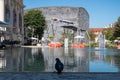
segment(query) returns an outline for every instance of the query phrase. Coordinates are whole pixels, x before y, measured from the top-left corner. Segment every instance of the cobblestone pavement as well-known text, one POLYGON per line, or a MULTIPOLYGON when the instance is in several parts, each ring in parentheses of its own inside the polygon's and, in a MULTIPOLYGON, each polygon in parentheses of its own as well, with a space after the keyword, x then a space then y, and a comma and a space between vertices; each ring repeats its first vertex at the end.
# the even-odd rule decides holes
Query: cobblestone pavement
POLYGON ((40 73, 34 72, 36 73, 32 72, 34 73, 29 72, 15 73, 2 73, 4 72, 0 73, 0 80, 120 80, 120 73, 63 73, 59 75, 55 73, 40 73))

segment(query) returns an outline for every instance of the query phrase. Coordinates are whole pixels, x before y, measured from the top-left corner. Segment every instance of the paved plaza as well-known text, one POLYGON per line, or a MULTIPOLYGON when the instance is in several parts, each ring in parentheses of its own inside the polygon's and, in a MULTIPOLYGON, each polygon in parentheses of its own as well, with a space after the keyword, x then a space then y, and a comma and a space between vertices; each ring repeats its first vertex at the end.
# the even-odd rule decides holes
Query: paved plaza
POLYGON ((0 73, 0 80, 120 80, 120 73, 63 73, 59 75, 55 73, 45 72, 47 73, 32 72, 21 72, 15 73, 17 72, 13 73, 7 73, 9 72, 5 73, 1 72, 3 73, 0 73))

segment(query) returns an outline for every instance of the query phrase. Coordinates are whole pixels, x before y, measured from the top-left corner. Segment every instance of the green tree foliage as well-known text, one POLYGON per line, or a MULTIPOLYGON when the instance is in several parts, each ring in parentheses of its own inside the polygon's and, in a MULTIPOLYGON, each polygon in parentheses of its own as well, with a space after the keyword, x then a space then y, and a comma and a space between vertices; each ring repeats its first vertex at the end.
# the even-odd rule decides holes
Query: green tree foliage
POLYGON ((28 30, 27 34, 29 35, 27 36, 32 36, 30 35, 37 37, 40 39, 41 39, 44 32, 45 27, 46 23, 45 18, 40 10, 33 10, 35 9, 27 11, 26 10, 24 17, 24 24, 25 26, 28 30), (32 35, 32 34, 33 34, 34 35, 32 35))
POLYGON ((118 37, 120 37, 120 17, 119 17, 117 22, 115 24, 114 30, 114 34, 113 34, 115 39, 118 37))
POLYGON ((88 32, 90 37, 90 41, 95 41, 95 37, 96 37, 95 33, 92 31, 90 31, 88 32))
POLYGON ((105 28, 102 33, 104 34, 106 39, 111 41, 112 39, 113 41, 113 33, 114 29, 111 27, 109 28, 105 28))

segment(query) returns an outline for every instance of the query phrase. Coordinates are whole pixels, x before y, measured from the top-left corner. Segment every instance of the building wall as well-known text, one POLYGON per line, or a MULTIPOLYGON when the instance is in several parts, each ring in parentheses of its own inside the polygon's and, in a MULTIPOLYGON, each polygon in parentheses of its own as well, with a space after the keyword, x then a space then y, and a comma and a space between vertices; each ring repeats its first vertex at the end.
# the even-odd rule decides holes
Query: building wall
POLYGON ((103 33, 101 32, 105 29, 103 28, 89 28, 89 32, 94 32, 95 36, 96 34, 95 41, 96 42, 100 41, 99 40, 99 36, 103 33))
POLYGON ((4 0, 0 0, 0 20, 3 21, 4 21, 4 0))
POLYGON ((71 25, 69 26, 74 26, 78 28, 79 31, 79 29, 88 30, 89 26, 89 15, 88 13, 84 8, 80 7, 64 7, 60 6, 62 7, 48 7, 34 8, 40 10, 41 10, 46 19, 47 23, 47 29, 45 31, 44 36, 46 39, 49 35, 53 35, 53 33, 56 35, 54 35, 57 39, 58 40, 62 37, 61 33, 62 34, 64 30, 61 26, 66 26, 64 25, 68 26, 71 25), (56 21, 52 20, 56 18, 60 20, 63 20, 72 22, 75 24, 71 24, 58 21, 56 21))
POLYGON ((21 41, 23 44, 24 40, 24 35, 23 20, 23 11, 24 5, 23 4, 23 0, 0 0, 0 11, 2 15, 0 15, 0 20, 5 22, 11 25, 10 26, 10 27, 6 29, 6 32, 8 33, 4 33, 4 37, 6 37, 4 39, 10 40, 14 40, 21 41))

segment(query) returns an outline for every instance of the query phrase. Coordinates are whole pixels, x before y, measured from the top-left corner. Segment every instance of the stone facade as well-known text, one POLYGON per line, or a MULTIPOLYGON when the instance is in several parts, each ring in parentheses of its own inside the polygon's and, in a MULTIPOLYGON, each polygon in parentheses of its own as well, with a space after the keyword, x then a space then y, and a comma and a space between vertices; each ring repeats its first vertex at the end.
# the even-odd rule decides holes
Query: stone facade
MULTIPOLYGON (((1 36, 2 40, 0 41, 5 40, 11 40, 16 41, 14 40, 19 41, 21 41, 23 44, 24 40, 24 34, 23 19, 23 9, 25 6, 23 4, 23 0, 0 0, 0 21, 1 21, 5 22, 11 25, 8 27, 3 27, 5 28, 3 32, 2 30, 2 35, 1 36)), ((3 28, 2 25, 1 28, 3 28)))
POLYGON ((69 28, 69 32, 73 32, 77 34, 74 35, 80 34, 81 31, 82 33, 81 29, 86 31, 87 29, 88 31, 89 25, 89 15, 88 13, 84 8, 80 7, 56 7, 52 6, 54 7, 48 7, 34 8, 40 10, 41 10, 46 19, 47 23, 47 29, 46 29, 44 34, 44 38, 48 38, 47 37, 52 35, 55 36, 56 40, 58 41, 62 36, 62 34, 65 28, 61 27, 64 26, 68 26, 69 28), (77 28, 77 31, 71 30, 69 26, 77 28))

